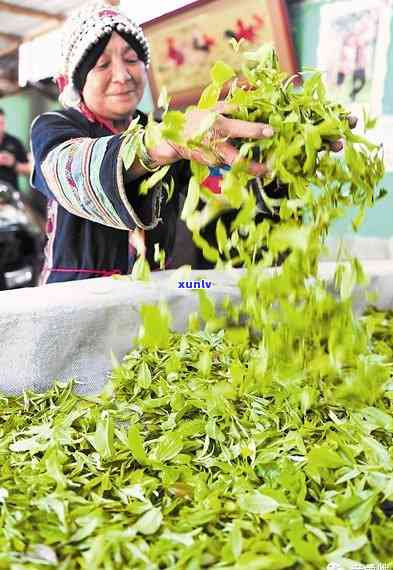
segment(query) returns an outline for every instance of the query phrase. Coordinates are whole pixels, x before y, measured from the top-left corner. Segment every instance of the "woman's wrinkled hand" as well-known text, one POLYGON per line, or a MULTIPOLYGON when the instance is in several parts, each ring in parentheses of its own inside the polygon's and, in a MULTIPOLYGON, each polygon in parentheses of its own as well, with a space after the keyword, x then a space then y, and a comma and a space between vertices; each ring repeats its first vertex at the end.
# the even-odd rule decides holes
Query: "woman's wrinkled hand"
MULTIPOLYGON (((229 140, 234 139, 259 139, 272 137, 274 132, 271 126, 261 123, 251 122, 225 117, 225 114, 234 111, 233 106, 225 103, 219 103, 214 111, 218 114, 212 125, 205 133, 200 144, 194 149, 165 140, 149 151, 150 157, 159 164, 169 164, 181 159, 194 160, 204 165, 213 166, 224 164, 231 165, 240 157, 239 151, 229 140)), ((191 140, 197 136, 201 123, 205 121, 213 111, 193 109, 185 113, 186 121, 183 133, 185 140, 191 140)), ((267 170, 266 165, 251 160, 249 164, 249 173, 258 176, 266 174, 267 170)))

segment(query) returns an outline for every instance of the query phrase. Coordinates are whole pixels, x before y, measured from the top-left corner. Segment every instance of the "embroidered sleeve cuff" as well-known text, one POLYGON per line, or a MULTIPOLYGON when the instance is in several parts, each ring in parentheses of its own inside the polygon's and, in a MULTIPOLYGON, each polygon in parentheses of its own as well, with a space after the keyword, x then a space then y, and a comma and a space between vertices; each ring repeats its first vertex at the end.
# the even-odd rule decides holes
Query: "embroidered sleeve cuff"
POLYGON ((137 208, 139 201, 137 186, 135 183, 135 200, 129 200, 130 194, 126 195, 123 173, 123 162, 120 150, 122 141, 120 136, 116 135, 94 139, 86 138, 73 139, 60 144, 48 154, 42 165, 42 170, 47 184, 60 204, 67 210, 75 215, 109 226, 119 229, 129 230, 138 227, 145 229, 150 229, 156 226, 159 220, 161 193, 160 187, 153 191, 149 198, 151 214, 148 221, 141 219, 137 212, 137 208))

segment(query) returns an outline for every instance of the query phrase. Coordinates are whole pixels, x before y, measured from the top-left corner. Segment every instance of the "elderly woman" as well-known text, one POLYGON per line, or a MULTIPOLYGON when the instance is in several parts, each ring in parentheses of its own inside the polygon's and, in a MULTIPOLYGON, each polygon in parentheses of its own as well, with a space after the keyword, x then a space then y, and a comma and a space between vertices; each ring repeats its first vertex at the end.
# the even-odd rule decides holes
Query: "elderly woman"
MULTIPOLYGON (((164 140, 149 152, 143 144, 143 128, 147 119, 137 108, 146 86, 146 69, 149 64, 149 47, 141 28, 112 6, 94 3, 86 6, 67 21, 64 27, 62 47, 62 73, 58 79, 63 110, 45 113, 37 118, 32 127, 31 140, 35 166, 32 178, 32 185, 48 198, 48 238, 41 284, 114 274, 128 274, 132 269, 138 248, 152 262, 154 246, 157 242, 169 255, 174 243, 179 192, 186 187, 190 158, 204 164, 231 163, 237 158, 237 152, 227 139, 243 137, 258 138, 274 134, 269 126, 231 119, 219 114, 206 139, 215 152, 192 151, 164 140), (168 202, 161 182, 145 197, 138 193, 139 183, 160 165, 171 165, 168 174, 175 180, 175 196, 168 202), (126 170, 123 160, 124 147, 122 134, 132 119, 138 117, 141 125, 141 135, 133 164, 126 170)), ((204 111, 193 110, 186 115, 185 131, 191 136, 204 116, 204 111)), ((250 167, 256 175, 264 173, 264 165, 251 163, 250 167)))

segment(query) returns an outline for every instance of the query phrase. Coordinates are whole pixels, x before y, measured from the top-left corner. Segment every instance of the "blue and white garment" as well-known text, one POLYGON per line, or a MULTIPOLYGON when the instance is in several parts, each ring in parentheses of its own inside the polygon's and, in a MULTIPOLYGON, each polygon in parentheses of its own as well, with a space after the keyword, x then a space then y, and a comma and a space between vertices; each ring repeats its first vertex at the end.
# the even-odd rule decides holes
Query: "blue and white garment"
MULTIPOLYGON (((32 176, 32 186, 44 194, 48 200, 48 239, 46 249, 46 257, 41 283, 48 283, 81 279, 116 273, 125 274, 131 272, 135 257, 135 250, 130 245, 130 235, 137 228, 146 231, 147 258, 152 265, 154 243, 159 243, 169 256, 174 244, 176 219, 178 215, 178 192, 168 203, 161 183, 146 196, 139 195, 138 190, 141 179, 131 182, 125 182, 125 172, 120 152, 122 137, 109 132, 104 126, 91 122, 75 108, 64 111, 45 113, 36 119, 31 129, 31 143, 34 159, 34 170, 32 176)), ((167 176, 174 176, 177 190, 186 188, 188 166, 183 162, 172 166, 167 176)), ((142 125, 147 119, 140 112, 140 121, 142 125)))

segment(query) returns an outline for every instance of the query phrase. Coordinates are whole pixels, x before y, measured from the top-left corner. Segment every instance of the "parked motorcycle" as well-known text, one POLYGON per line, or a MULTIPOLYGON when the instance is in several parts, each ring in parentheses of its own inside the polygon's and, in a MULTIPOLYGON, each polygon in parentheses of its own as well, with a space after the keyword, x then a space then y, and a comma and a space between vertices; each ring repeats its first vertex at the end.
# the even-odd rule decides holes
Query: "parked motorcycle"
POLYGON ((43 235, 38 225, 29 214, 21 198, 20 193, 7 183, 0 181, 0 291, 36 285, 43 258, 43 235))

